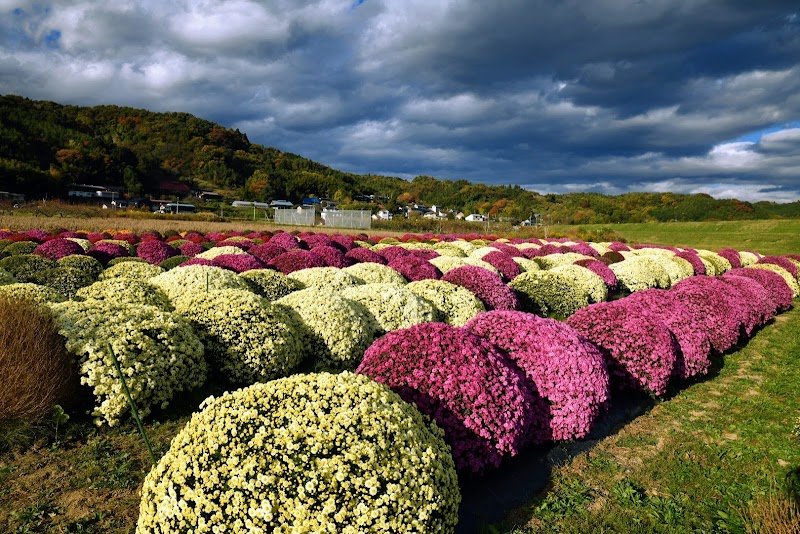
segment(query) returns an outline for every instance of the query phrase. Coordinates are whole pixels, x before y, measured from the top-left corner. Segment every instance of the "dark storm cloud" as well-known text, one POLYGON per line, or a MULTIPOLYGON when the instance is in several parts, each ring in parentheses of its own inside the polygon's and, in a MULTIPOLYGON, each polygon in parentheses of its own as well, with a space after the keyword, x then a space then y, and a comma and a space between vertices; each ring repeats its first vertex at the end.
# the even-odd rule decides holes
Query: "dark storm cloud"
POLYGON ((800 119, 800 8, 795 1, 650 0, 646 1, 514 0, 449 2, 368 0, 221 0, 161 2, 146 0, 118 4, 86 0, 31 2, 0 0, 0 92, 86 105, 105 103, 190 112, 244 131, 252 141, 279 147, 347 171, 411 177, 420 174, 497 183, 519 183, 544 192, 586 190, 616 193, 632 190, 671 190, 784 201, 800 199, 800 138, 790 126, 800 119), (771 132, 747 142, 736 141, 761 130, 771 132))

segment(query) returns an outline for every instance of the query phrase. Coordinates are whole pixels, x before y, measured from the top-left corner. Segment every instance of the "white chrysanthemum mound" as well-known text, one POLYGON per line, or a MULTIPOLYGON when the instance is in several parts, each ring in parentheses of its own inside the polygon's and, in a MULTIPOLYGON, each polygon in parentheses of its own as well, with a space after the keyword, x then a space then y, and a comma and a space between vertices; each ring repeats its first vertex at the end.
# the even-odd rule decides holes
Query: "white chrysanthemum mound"
POLYGON ((409 283, 406 288, 429 303, 435 308, 441 320, 453 326, 462 326, 479 313, 486 311, 482 302, 471 292, 465 288, 443 280, 427 279, 409 283))
POLYGON ((0 285, 3 285, 15 283, 16 281, 15 277, 10 273, 4 269, 0 269, 0 285))
POLYGON ((498 248, 487 246, 483 246, 476 248, 471 252, 470 251, 469 257, 481 259, 486 255, 492 252, 495 252, 499 250, 498 248))
POLYGON ((542 269, 551 269, 563 265, 569 265, 581 260, 592 259, 592 257, 577 253, 571 252, 561 253, 550 254, 543 256, 536 257, 532 260, 537 263, 542 269))
POLYGON ((311 268, 301 269, 288 274, 288 277, 301 283, 304 288, 312 287, 332 291, 339 291, 346 288, 362 284, 358 278, 340 268, 334 267, 315 267, 311 268))
POLYGON ((588 242, 589 246, 593 248, 601 256, 606 253, 611 251, 608 245, 611 243, 602 243, 588 242))
POLYGON ((467 256, 466 251, 461 247, 456 245, 451 242, 440 242, 434 244, 432 248, 440 254, 440 256, 459 257, 463 257, 467 256))
POLYGON ((109 267, 100 274, 99 280, 107 280, 115 278, 126 278, 131 279, 146 280, 164 273, 164 269, 158 266, 146 262, 132 261, 124 261, 109 267))
POLYGON ((314 288, 309 288, 294 292, 274 302, 297 314, 304 327, 302 337, 304 354, 322 368, 344 369, 351 368, 358 364, 364 352, 375 338, 380 328, 375 319, 363 305, 327 291, 314 288))
POLYGON ((742 267, 746 267, 755 264, 759 260, 759 256, 752 252, 748 251, 739 251, 740 260, 742 267))
POLYGON ((517 263, 520 268, 521 272, 527 272, 532 271, 541 270, 541 267, 534 260, 522 257, 513 257, 512 259, 517 263))
POLYGON ((376 533, 453 533, 455 528, 460 497, 455 467, 442 431, 389 389, 365 376, 346 373, 334 375, 325 373, 297 375, 207 399, 172 442, 170 448, 145 479, 136 534, 326 532, 347 534, 376 533))
MULTIPOLYGON (((800 285, 790 272, 783 268, 777 265, 768 263, 761 263, 746 267, 750 269, 759 269, 772 271, 780 275, 785 281, 793 293, 793 298, 800 296, 800 285)), ((10 287, 9 285, 4 287, 10 287)))
POLYGON ((590 303, 590 297, 586 289, 575 284, 573 273, 561 273, 555 269, 551 270, 528 271, 521 274, 508 284, 516 292, 523 310, 538 315, 563 320, 590 303))
POLYGON ((246 281, 251 290, 270 301, 274 301, 295 291, 303 289, 303 284, 278 271, 270 269, 253 269, 239 274, 240 277, 246 281))
POLYGON ((693 268, 691 274, 687 274, 686 267, 673 260, 677 259, 688 263, 691 269, 691 264, 682 258, 676 258, 673 252, 668 250, 654 249, 647 250, 659 250, 662 252, 655 254, 644 254, 640 257, 645 257, 654 261, 662 267, 668 274, 670 281, 670 287, 674 285, 680 281, 693 275, 693 268))
POLYGON ((370 262, 364 262, 352 265, 345 268, 343 270, 365 284, 374 283, 390 283, 398 285, 404 285, 408 282, 402 275, 392 268, 381 264, 370 262))
POLYGON ((9 283, 0 285, 0 293, 11 296, 28 299, 41 304, 64 302, 68 298, 50 287, 32 283, 9 283))
POLYGON ((392 284, 367 284, 345 289, 339 294, 344 298, 358 302, 364 306, 374 317, 381 329, 381 334, 422 323, 436 321, 438 317, 436 310, 431 304, 403 286, 392 284))
POLYGON ((216 247, 213 247, 203 252, 196 255, 195 258, 201 258, 211 260, 221 255, 247 255, 247 252, 238 247, 232 246, 220 246, 216 247))
POLYGON ((732 265, 727 259, 715 252, 707 250, 699 249, 698 252, 699 257, 711 263, 714 267, 715 274, 720 275, 732 269, 732 265))
POLYGON ((496 274, 500 274, 497 268, 487 262, 477 258, 471 257, 438 256, 427 261, 435 266, 444 274, 455 268, 467 265, 480 267, 488 270, 496 274))
POLYGON ((172 301, 185 293, 199 293, 208 290, 234 289, 249 290, 248 284, 238 275, 231 271, 213 266, 197 265, 175 268, 148 280, 153 284, 160 287, 172 301))
POLYGON ((103 300, 120 303, 156 306, 165 310, 172 310, 172 306, 166 294, 156 286, 146 281, 136 279, 120 277, 99 281, 77 290, 76 296, 88 300, 103 300))
POLYGON ((667 289, 671 287, 671 282, 670 277, 666 270, 657 261, 650 257, 646 256, 639 256, 631 255, 621 262, 613 263, 609 267, 617 277, 620 288, 631 293, 642 290, 652 288, 667 289))
POLYGON ((458 240, 447 242, 448 245, 454 246, 462 250, 464 254, 468 256, 478 248, 473 244, 468 241, 462 239, 458 239, 458 240))
POLYGON ((524 243, 513 244, 514 247, 521 251, 531 249, 540 249, 541 247, 540 245, 533 243, 524 242, 524 243))
POLYGON ((694 269, 691 263, 687 260, 680 257, 674 256, 668 259, 674 263, 675 263, 680 271, 682 279, 694 276, 694 269))
POLYGON ((569 279, 574 286, 580 291, 587 295, 589 303, 593 303, 606 301, 608 297, 608 288, 601 277, 592 271, 584 267, 577 265, 562 265, 553 268, 550 270, 569 279))
POLYGON ((219 370, 226 380, 235 384, 250 384, 287 375, 297 367, 303 359, 301 326, 292 314, 250 291, 235 289, 223 289, 198 292, 188 292, 173 300, 177 312, 189 319, 203 342, 215 369, 219 370))
POLYGON ((82 302, 68 302, 51 305, 60 334, 66 338, 66 348, 78 357, 82 383, 92 388, 97 403, 93 413, 98 423, 105 422, 113 426, 131 410, 108 349, 108 342, 112 346, 126 379, 127 384, 140 416, 145 417, 154 406, 166 407, 176 394, 199 387, 205 381, 207 370, 203 346, 187 321, 178 315, 153 306, 138 305, 93 300, 82 302))

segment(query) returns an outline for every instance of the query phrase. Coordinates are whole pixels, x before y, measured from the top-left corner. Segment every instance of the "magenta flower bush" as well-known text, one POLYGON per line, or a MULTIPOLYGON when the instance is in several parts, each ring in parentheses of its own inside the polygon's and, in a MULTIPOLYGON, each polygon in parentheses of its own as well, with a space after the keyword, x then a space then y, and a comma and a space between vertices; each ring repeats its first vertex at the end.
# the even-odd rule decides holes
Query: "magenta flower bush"
POLYGON ((374 251, 364 247, 356 247, 346 252, 345 257, 349 258, 355 262, 371 262, 385 265, 388 264, 388 260, 383 256, 374 251))
POLYGON ((593 304, 581 309, 566 320, 567 324, 578 330, 601 349, 606 359, 612 383, 623 389, 637 389, 659 396, 664 395, 676 370, 679 354, 679 347, 667 326, 652 314, 645 313, 637 306, 625 305, 626 298, 618 301, 593 304))
POLYGON ((440 279, 442 275, 441 271, 428 261, 411 254, 407 255, 401 256, 389 261, 388 266, 396 271, 409 281, 417 281, 427 279, 440 279))
POLYGON ((323 259, 327 266, 341 268, 347 267, 355 263, 352 259, 346 257, 345 253, 335 246, 325 245, 320 245, 311 249, 311 252, 323 259))
POLYGON ((204 247, 198 243, 192 241, 188 241, 188 242, 181 244, 178 248, 180 254, 188 257, 192 257, 205 251, 204 247))
POLYGON ((248 254, 223 254, 212 259, 213 265, 239 273, 242 273, 251 270, 265 268, 265 264, 257 258, 248 254))
POLYGON ((141 258, 152 264, 157 265, 169 258, 180 254, 179 250, 164 242, 152 239, 142 242, 137 248, 136 255, 141 258))
POLYGON ((787 271, 796 279, 798 278, 798 268, 793 262, 788 259, 781 256, 767 255, 769 256, 764 256, 759 259, 755 264, 770 264, 777 265, 781 267, 787 271))
POLYGON ((529 313, 509 311, 495 311, 480 314, 468 322, 465 327, 505 351, 534 385, 535 389, 548 404, 547 414, 549 433, 539 439, 567 440, 585 437, 604 409, 609 398, 609 375, 603 355, 597 347, 576 330, 559 321, 541 318, 529 313))
POLYGON ((696 376, 702 376, 707 374, 711 365, 711 345, 707 331, 703 323, 696 321, 684 302, 676 298, 671 291, 658 289, 649 289, 634 293, 624 299, 624 305, 635 308, 641 313, 649 314, 657 319, 661 319, 674 336, 680 349, 680 356, 676 365, 676 373, 678 377, 684 379, 696 376))
POLYGON ((356 373, 367 375, 388 386, 405 400, 416 405, 422 413, 431 416, 444 431, 446 442, 451 446, 456 468, 461 471, 481 473, 488 467, 497 467, 504 456, 515 455, 535 436, 541 436, 546 426, 544 402, 530 387, 522 372, 492 344, 469 331, 442 323, 424 323, 405 329, 393 331, 378 339, 367 349, 356 373))
POLYGON ((793 294, 791 289, 779 274, 767 270, 744 268, 737 268, 727 272, 724 276, 737 276, 746 277, 754 280, 760 284, 766 291, 775 304, 779 313, 786 311, 792 307, 793 294))
POLYGON ((588 244, 588 243, 580 242, 569 246, 569 249, 573 252, 592 257, 599 257, 600 253, 588 244))
POLYGON ((519 310, 519 302, 513 289, 504 284, 500 276, 480 267, 466 265, 454 268, 445 273, 442 280, 461 286, 469 290, 484 304, 487 310, 519 310))
POLYGON ((719 353, 723 353, 737 344, 740 336, 745 312, 739 303, 734 300, 732 293, 732 287, 728 286, 712 277, 704 276, 695 276, 681 281, 672 288, 672 292, 675 297, 685 304, 696 322, 703 325, 708 335, 713 350, 719 353))
POLYGON ((582 259, 575 261, 574 264, 588 269, 599 276, 607 286, 609 293, 618 290, 618 281, 616 276, 612 270, 607 265, 601 261, 593 259, 582 259))
POLYGON ((519 266, 513 259, 513 257, 506 253, 498 250, 498 251, 485 254, 481 259, 496 268, 500 273, 504 280, 510 281, 517 277, 522 272, 519 266))
POLYGON ((274 234, 267 243, 278 246, 282 248, 286 251, 301 248, 299 240, 294 236, 287 232, 282 232, 274 234))
MULTIPOLYGON (((313 250, 315 248, 321 246, 333 246, 335 243, 331 237, 326 234, 306 234, 302 236, 300 241, 305 243, 309 249, 313 250)), ((340 245, 336 244, 335 248, 339 248, 340 245)), ((341 252, 345 252, 344 250, 341 252)))
POLYGON ((522 253, 515 247, 506 243, 496 241, 488 244, 489 248, 490 247, 496 248, 501 251, 512 257, 523 257, 522 253))
POLYGON ((194 257, 180 264, 179 267, 185 267, 195 265, 210 266, 217 267, 218 265, 211 259, 202 258, 198 257, 194 257))
POLYGON ((394 245, 383 248, 375 249, 378 254, 382 256, 389 262, 400 257, 413 256, 412 251, 398 245, 394 245))
POLYGON ((287 251, 282 247, 273 243, 268 242, 266 243, 260 244, 250 248, 248 253, 265 263, 269 263, 273 259, 287 251))
POLYGON ((127 248, 119 244, 106 242, 101 242, 93 245, 86 253, 88 255, 96 259, 105 265, 110 261, 116 258, 124 257, 128 257, 129 253, 127 248))
POLYGON ((730 248, 724 248, 717 252, 721 256, 727 260, 731 264, 732 268, 737 268, 742 267, 740 253, 734 249, 730 248))
POLYGON ((39 255, 55 261, 70 255, 84 255, 84 249, 76 242, 63 238, 56 238, 45 242, 39 245, 33 250, 33 254, 39 255))
POLYGON ((732 285, 742 296, 742 301, 748 310, 745 322, 743 326, 747 336, 751 336, 756 329, 762 326, 772 319, 777 313, 778 306, 770 296, 768 291, 760 284, 755 280, 745 277, 733 275, 729 277, 727 273, 719 278, 722 282, 732 285))
POLYGON ((608 247, 610 250, 616 252, 627 251, 632 250, 626 244, 616 241, 609 244, 608 247))
POLYGON ((269 261, 267 265, 272 267, 285 274, 299 270, 314 267, 323 267, 327 266, 322 258, 310 251, 297 249, 282 254, 269 261))
POLYGON ((695 275, 706 275, 706 269, 704 264, 700 258, 697 253, 688 251, 682 251, 675 254, 676 257, 681 258, 688 261, 692 266, 695 275))

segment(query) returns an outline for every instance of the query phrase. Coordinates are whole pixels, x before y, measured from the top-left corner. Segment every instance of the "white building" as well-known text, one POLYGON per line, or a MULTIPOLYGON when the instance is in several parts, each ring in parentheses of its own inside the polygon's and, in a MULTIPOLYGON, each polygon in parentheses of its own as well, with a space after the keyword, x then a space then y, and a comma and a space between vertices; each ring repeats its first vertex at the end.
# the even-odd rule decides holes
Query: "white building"
POLYGON ((486 222, 488 218, 488 216, 479 214, 474 214, 474 213, 465 217, 465 220, 471 222, 486 222))

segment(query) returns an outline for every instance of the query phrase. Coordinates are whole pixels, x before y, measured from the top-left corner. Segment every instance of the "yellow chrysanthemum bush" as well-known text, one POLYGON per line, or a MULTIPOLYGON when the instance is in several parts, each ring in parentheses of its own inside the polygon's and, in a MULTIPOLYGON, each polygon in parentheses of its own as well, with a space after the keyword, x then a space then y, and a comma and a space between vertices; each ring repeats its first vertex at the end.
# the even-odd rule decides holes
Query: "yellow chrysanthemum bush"
POLYGON ((462 326, 479 313, 486 311, 484 304, 470 291, 464 287, 443 280, 425 279, 409 283, 407 289, 432 305, 439 315, 440 320, 454 326, 462 326))
POLYGON ((156 286, 146 281, 132 278, 119 277, 99 281, 77 290, 76 295, 79 299, 88 300, 102 300, 121 303, 155 306, 162 309, 171 311, 173 308, 167 295, 156 286))
POLYGON ((172 269, 157 276, 152 277, 149 281, 163 290, 170 299, 176 299, 186 293, 198 293, 210 290, 232 289, 249 290, 247 282, 237 274, 232 271, 213 266, 199 265, 192 265, 172 269))
POLYGON ((551 269, 563 265, 569 265, 580 260, 592 259, 592 257, 577 253, 571 252, 561 253, 550 254, 533 258, 533 261, 537 263, 542 269, 551 269))
POLYGON ((66 340, 66 349, 77 356, 82 383, 92 388, 96 403, 93 413, 98 424, 116 425, 130 410, 107 344, 111 344, 141 417, 148 415, 154 406, 166 407, 176 394, 199 387, 205 381, 207 370, 203 346, 187 321, 178 315, 154 306, 125 304, 106 300, 91 300, 82 302, 67 302, 51 305, 58 331, 66 340))
POLYGON ((554 270, 525 271, 508 284, 517 294, 522 310, 545 317, 564 319, 590 303, 590 296, 586 288, 575 283, 575 274, 570 272, 564 273, 554 270))
POLYGON ((146 262, 130 261, 125 261, 113 265, 105 269, 99 276, 99 280, 107 280, 117 278, 121 278, 146 280, 164 273, 164 269, 158 266, 146 262))
POLYGON ((294 292, 274 302, 293 313, 302 326, 299 336, 302 340, 304 355, 310 359, 314 365, 327 369, 343 369, 354 368, 360 361, 364 351, 371 343, 381 329, 372 314, 361 304, 324 290, 309 288, 294 292))
POLYGON ((433 245, 432 249, 438 252, 440 256, 459 257, 463 257, 467 256, 466 251, 461 247, 456 245, 451 242, 440 242, 433 245))
POLYGON ((227 381, 234 384, 248 385, 260 381, 264 381, 290 374, 303 360, 301 326, 294 315, 250 291, 238 289, 221 289, 205 291, 188 291, 172 301, 177 311, 191 322, 204 344, 212 366, 227 381))
POLYGON ((339 291, 346 288, 359 285, 363 283, 357 277, 342 269, 334 267, 312 267, 291 272, 286 276, 300 283, 305 288, 313 287, 330 291, 339 291))
POLYGON ((344 298, 355 301, 361 304, 372 314, 379 326, 381 334, 422 323, 437 321, 438 313, 430 303, 403 286, 392 284, 367 284, 344 289, 340 294, 344 298))
POLYGON ((609 268, 613 271, 617 278, 620 289, 630 293, 651 288, 667 289, 671 287, 671 280, 668 273, 657 260, 647 256, 643 256, 629 255, 625 260, 609 265, 609 268))
POLYGON ((276 300, 293 292, 304 288, 302 283, 297 280, 290 278, 281 272, 270 269, 253 269, 239 274, 239 275, 248 285, 251 290, 270 301, 276 300))
POLYGON ((136 534, 231 533, 290 533, 331 532, 343 534, 380 533, 454 533, 460 497, 454 463, 442 431, 391 390, 365 376, 346 372, 339 374, 304 374, 258 384, 206 400, 172 442, 170 448, 146 477, 143 488, 136 534))
POLYGON ((732 269, 731 263, 727 259, 715 252, 707 250, 699 249, 697 252, 700 258, 707 260, 714 266, 715 274, 720 275, 732 269))
POLYGON ((370 262, 354 264, 343 269, 343 270, 365 284, 372 283, 390 283, 400 285, 404 285, 408 282, 403 276, 394 269, 386 265, 370 262))
POLYGON ((520 267, 521 272, 525 272, 532 271, 541 270, 541 267, 534 260, 522 257, 512 257, 513 261, 520 267))
POLYGON ((67 300, 67 297, 63 295, 54 289, 46 286, 33 283, 9 283, 0 285, 0 293, 7 296, 28 299, 40 304, 57 303, 67 300))
POLYGON ((581 292, 587 295, 589 303, 602 302, 608 300, 608 287, 600 276, 587 268, 579 265, 561 265, 550 270, 571 280, 572 284, 581 292))

